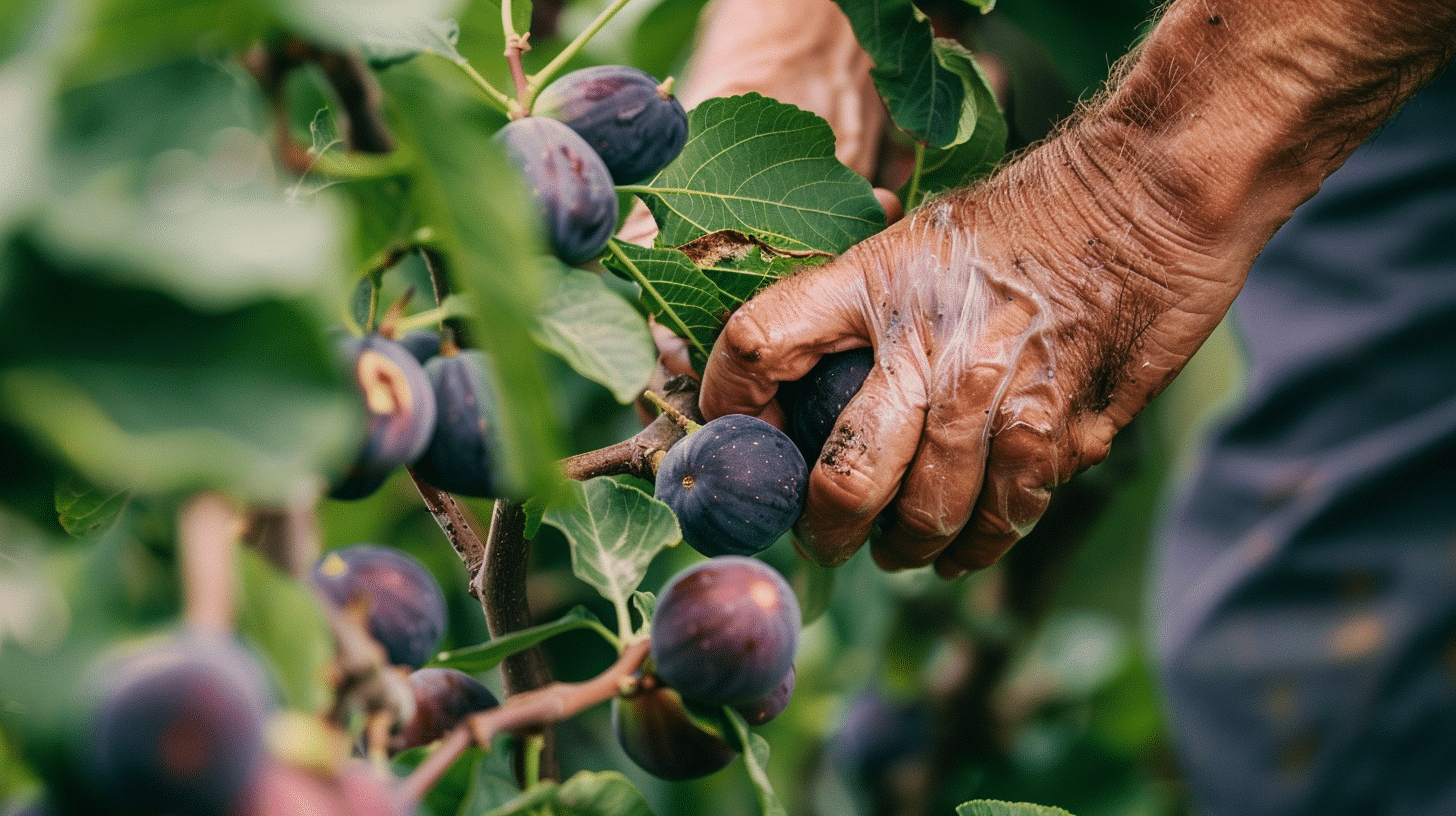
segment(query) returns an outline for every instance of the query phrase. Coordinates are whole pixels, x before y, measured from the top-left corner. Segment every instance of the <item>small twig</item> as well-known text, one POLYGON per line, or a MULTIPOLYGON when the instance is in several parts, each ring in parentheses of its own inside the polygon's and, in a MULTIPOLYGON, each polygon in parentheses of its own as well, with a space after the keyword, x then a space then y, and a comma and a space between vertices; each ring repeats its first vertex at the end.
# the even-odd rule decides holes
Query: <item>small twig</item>
MULTIPOLYGON (((591 39, 627 4, 628 0, 616 0, 602 11, 594 21, 590 24, 544 67, 530 78, 529 85, 532 94, 549 83, 556 73, 580 52, 591 39)), ((529 110, 533 101, 533 96, 529 95, 521 97, 520 102, 529 110)))
POLYGON ((426 506, 461 559, 470 577, 468 587, 470 594, 479 601, 484 601, 479 592, 478 578, 485 560, 485 546, 475 531, 475 523, 466 510, 452 495, 425 482, 410 469, 409 473, 426 506))
POLYGON ((177 536, 184 598, 184 618, 192 628, 218 632, 231 632, 234 620, 233 599, 237 560, 237 545, 243 532, 244 518, 241 509, 233 501, 219 493, 205 492, 193 497, 179 511, 177 536))
POLYGON ((321 548, 316 508, 310 504, 291 507, 258 507, 250 508, 242 536, 244 542, 258 552, 281 572, 297 579, 302 579, 318 558, 321 548))
POLYGON ((505 732, 534 731, 567 720, 593 706, 611 699, 630 685, 632 676, 639 670, 650 649, 650 641, 643 639, 630 644, 607 670, 592 679, 578 683, 556 682, 534 690, 509 697, 497 707, 473 714, 441 740, 434 749, 397 788, 398 795, 411 805, 417 804, 472 743, 488 751, 495 736, 505 732))
MULTIPOLYGON (((597 476, 629 474, 649 481, 654 480, 657 463, 669 447, 686 434, 683 427, 670 413, 664 412, 631 438, 604 448, 575 455, 562 461, 563 470, 569 478, 583 481, 597 476)), ((686 375, 678 375, 668 380, 663 389, 662 400, 671 410, 695 423, 702 419, 697 407, 698 381, 686 375)))
MULTIPOLYGON (((529 114, 533 98, 533 91, 522 64, 522 54, 530 50, 529 39, 529 32, 522 34, 511 33, 506 39, 506 49, 504 54, 509 65, 520 108, 512 112, 512 118, 519 118, 529 114)), ((503 8, 509 8, 509 2, 503 4, 503 8)))

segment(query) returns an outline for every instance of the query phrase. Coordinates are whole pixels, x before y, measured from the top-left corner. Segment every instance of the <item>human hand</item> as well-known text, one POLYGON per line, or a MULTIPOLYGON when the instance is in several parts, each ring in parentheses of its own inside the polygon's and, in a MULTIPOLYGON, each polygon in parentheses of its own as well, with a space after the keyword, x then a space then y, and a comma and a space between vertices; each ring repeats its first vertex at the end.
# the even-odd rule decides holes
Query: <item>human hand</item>
MULTIPOLYGON (((935 201, 823 267, 782 280, 739 309, 730 319, 707 364, 700 403, 707 418, 735 412, 773 417, 776 385, 802 377, 823 354, 869 345, 875 349, 876 366, 843 413, 811 472, 808 507, 795 530, 800 547, 813 561, 840 564, 862 544, 887 508, 871 552, 882 568, 897 569, 932 564, 943 577, 988 566, 1032 527, 1047 506, 1051 488, 1106 457, 1112 436, 1164 386, 1216 324, 1238 287, 1216 276, 1170 280, 1159 260, 1161 247, 1130 232, 1110 241, 1100 215, 1121 206, 1115 189, 1064 189, 1058 197, 1039 195, 1035 188, 1078 177, 1071 171, 1048 174, 1049 169, 1089 164, 1050 147, 974 191, 935 201)), ((1167 216, 1149 210, 1149 223, 1168 223, 1167 216)))

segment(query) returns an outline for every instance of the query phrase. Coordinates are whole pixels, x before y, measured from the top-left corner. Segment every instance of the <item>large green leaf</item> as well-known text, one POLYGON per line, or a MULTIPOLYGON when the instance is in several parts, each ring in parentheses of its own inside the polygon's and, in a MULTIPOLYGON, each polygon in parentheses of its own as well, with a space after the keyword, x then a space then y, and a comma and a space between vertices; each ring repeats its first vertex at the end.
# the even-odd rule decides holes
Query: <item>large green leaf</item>
POLYGON ((621 404, 630 404, 647 385, 656 365, 657 351, 644 317, 616 292, 610 289, 598 274, 558 264, 551 272, 534 337, 546 348, 559 356, 583 376, 607 387, 621 404))
POLYGON ((433 42, 429 30, 437 21, 455 16, 463 4, 458 0, 270 0, 277 13, 291 29, 316 41, 339 47, 351 47, 374 38, 398 41, 418 40, 427 44, 433 42))
POLYGON ((268 299, 221 311, 202 311, 163 293, 105 282, 93 266, 63 266, 32 248, 11 255, 11 296, 0 305, 0 412, 101 489, 150 493, 211 487, 227 489, 250 501, 286 501, 339 457, 350 438, 353 416, 317 318, 317 304, 268 299))
MULTIPOLYGON (((670 508, 638 488, 609 478, 601 477, 581 483, 568 483, 567 487, 574 501, 566 506, 550 508, 545 515, 544 521, 561 530, 571 543, 571 561, 574 574, 595 588, 622 613, 627 609, 628 600, 643 578, 652 559, 664 548, 682 540, 678 523, 670 508)), ((625 624, 619 620, 619 629, 625 629, 625 624)))
POLYGON ((871 75, 895 123, 918 141, 933 147, 949 147, 968 140, 975 126, 977 116, 967 73, 959 63, 959 54, 932 47, 933 37, 929 22, 909 0, 881 0, 871 3, 836 0, 849 19, 857 38, 875 63, 871 75))
POLYGON ((413 199, 443 253, 453 286, 470 295, 475 312, 471 327, 473 340, 496 361, 497 391, 502 397, 502 468, 511 484, 520 485, 525 493, 549 492, 560 477, 555 463, 563 447, 531 334, 536 324, 546 266, 544 244, 529 193, 490 136, 496 123, 448 65, 436 60, 416 60, 392 68, 383 75, 396 117, 404 124, 397 131, 402 143, 421 159, 411 172, 413 199))
POLYGON ((1005 154, 1007 135, 1007 123, 994 98, 984 74, 963 47, 953 41, 936 39, 933 46, 938 53, 944 53, 947 64, 966 74, 970 95, 967 99, 967 106, 976 112, 976 120, 973 131, 966 140, 947 148, 925 147, 920 169, 898 193, 908 208, 913 208, 922 202, 927 195, 962 186, 994 169, 1005 154))
POLYGON ((834 158, 834 134, 826 121, 810 112, 755 94, 706 100, 689 113, 689 140, 676 160, 643 186, 623 187, 643 198, 660 227, 658 245, 679 246, 708 233, 729 229, 760 237, 777 248, 838 253, 883 228, 886 218, 867 181, 834 158))
POLYGON ((682 251, 665 248, 647 248, 612 240, 603 263, 609 269, 640 286, 643 303, 659 322, 687 340, 696 365, 705 360, 728 312, 722 292, 682 251))

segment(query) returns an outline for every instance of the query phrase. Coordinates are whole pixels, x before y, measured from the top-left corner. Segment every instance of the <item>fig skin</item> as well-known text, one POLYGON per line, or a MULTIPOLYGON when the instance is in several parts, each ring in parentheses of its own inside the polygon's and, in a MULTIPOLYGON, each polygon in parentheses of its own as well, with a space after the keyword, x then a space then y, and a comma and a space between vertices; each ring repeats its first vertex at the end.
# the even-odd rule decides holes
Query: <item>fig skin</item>
POLYGON ((413 465, 415 475, 443 491, 476 498, 496 498, 502 494, 495 467, 498 444, 494 437, 496 428, 494 391, 489 376, 490 362, 484 353, 477 350, 462 350, 456 354, 435 357, 426 364, 426 371, 435 399, 437 414, 433 433, 428 446, 413 465))
POLYGON ((762 697, 752 701, 732 706, 745 720, 749 726, 759 726, 770 722, 786 710, 796 684, 796 670, 792 665, 787 675, 772 691, 762 697))
POLYGON ((721 725, 715 725, 691 714, 679 692, 664 686, 658 686, 629 697, 613 698, 611 705, 611 720, 613 731, 621 747, 634 762, 653 776, 670 781, 683 781, 704 777, 726 767, 738 754, 720 731, 721 725))
POLYGON ((836 424, 839 415, 862 386, 874 364, 873 349, 861 348, 826 355, 803 377, 796 381, 782 384, 778 395, 779 403, 787 418, 786 431, 810 466, 818 459, 836 424))
POLYGON ((657 676, 689 701, 710 705, 753 703, 774 691, 792 670, 801 624, 798 600, 777 570, 753 558, 722 555, 683 570, 670 580, 659 596, 652 623, 651 654, 657 676))
POLYGON ((375 334, 346 338, 340 343, 339 353, 361 399, 367 418, 364 440, 356 457, 343 476, 330 486, 329 497, 342 500, 360 499, 372 494, 397 469, 414 461, 426 448, 433 432, 437 410, 434 395, 424 371, 413 353, 398 343, 375 334))
POLYGON ((243 806, 267 755, 265 727, 274 706, 264 673, 252 655, 225 635, 185 630, 116 657, 105 659, 97 668, 100 692, 81 769, 88 800, 114 814, 168 813, 183 816, 221 816, 243 806))
POLYGON ((414 716, 402 726, 390 741, 390 751, 396 752, 427 745, 439 739, 473 713, 496 707, 499 703, 494 694, 476 678, 458 669, 442 667, 424 667, 412 672, 408 679, 415 701, 414 716))
POLYGON ((509 158, 522 172, 540 209, 552 250, 562 261, 574 265, 590 260, 602 252, 616 227, 618 215, 618 202, 611 175, 597 153, 573 130, 557 120, 541 116, 530 116, 508 122, 492 138, 504 147, 509 158))
POLYGON ((807 496, 808 469, 802 454, 784 433, 758 418, 741 415, 728 415, 712 420, 673 445, 659 463, 653 495, 676 513, 685 542, 709 558, 724 555, 753 555, 771 546, 801 516, 807 496))
POLYGON ((371 544, 355 544, 328 551, 315 563, 311 575, 311 586, 323 600, 342 609, 361 595, 367 600, 366 628, 384 649, 391 664, 417 669, 433 657, 443 637, 447 623, 447 610, 443 592, 433 575, 415 558, 400 550, 371 544))
POLYGON ((688 118, 679 101, 663 88, 663 83, 639 69, 620 65, 603 65, 585 68, 565 74, 545 88, 536 100, 534 112, 563 122, 580 135, 600 155, 616 184, 632 184, 653 176, 673 161, 687 142, 688 118))

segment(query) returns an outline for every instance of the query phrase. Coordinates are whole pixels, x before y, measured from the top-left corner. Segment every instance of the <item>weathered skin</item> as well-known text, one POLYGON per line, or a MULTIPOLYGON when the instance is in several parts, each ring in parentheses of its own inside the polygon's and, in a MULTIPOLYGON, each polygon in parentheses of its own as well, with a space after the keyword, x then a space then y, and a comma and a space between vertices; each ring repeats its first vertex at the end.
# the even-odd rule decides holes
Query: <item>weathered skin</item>
POLYGON ((807 510, 796 529, 805 554, 825 564, 842 563, 864 542, 875 516, 889 506, 888 524, 872 550, 879 565, 892 569, 932 564, 945 577, 990 565, 1036 522, 1053 487, 1105 457, 1113 435, 1169 384, 1225 313, 1264 242, 1362 141, 1445 62, 1456 35, 1456 3, 1422 2, 1181 0, 1173 3, 1110 90, 1045 143, 973 188, 934 200, 825 267, 781 281, 735 313, 716 345, 703 380, 704 416, 764 412, 780 383, 799 378, 825 353, 871 344, 878 361, 811 472, 807 510))

